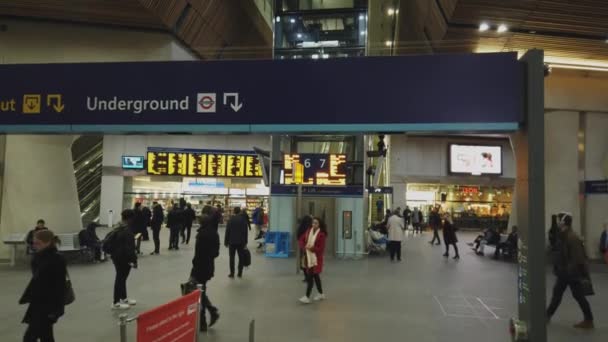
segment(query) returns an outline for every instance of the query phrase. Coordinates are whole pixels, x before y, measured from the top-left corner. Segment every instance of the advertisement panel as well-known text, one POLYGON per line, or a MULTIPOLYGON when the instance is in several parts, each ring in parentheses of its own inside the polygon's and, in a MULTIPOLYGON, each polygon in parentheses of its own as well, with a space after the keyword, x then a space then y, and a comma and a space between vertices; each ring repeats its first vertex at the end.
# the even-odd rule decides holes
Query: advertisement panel
POLYGON ((502 150, 501 146, 464 145, 451 144, 449 147, 449 173, 454 174, 485 175, 502 175, 502 150))
POLYGON ((198 305, 200 297, 200 291, 194 291, 194 292, 156 308, 140 314, 137 320, 137 342, 192 342, 196 341, 198 312, 198 305))

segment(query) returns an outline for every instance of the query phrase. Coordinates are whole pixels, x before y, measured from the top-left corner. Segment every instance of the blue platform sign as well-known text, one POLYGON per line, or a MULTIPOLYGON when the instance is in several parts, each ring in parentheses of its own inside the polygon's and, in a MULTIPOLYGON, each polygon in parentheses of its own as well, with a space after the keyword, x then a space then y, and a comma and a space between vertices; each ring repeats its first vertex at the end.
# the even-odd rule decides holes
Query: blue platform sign
POLYGON ((99 131, 126 130, 132 132, 159 131, 216 131, 271 132, 294 131, 402 131, 407 128, 437 130, 442 128, 464 130, 489 129, 515 130, 523 115, 523 69, 515 53, 382 57, 317 60, 283 60, 104 63, 0 65, 0 131, 40 130, 99 131))

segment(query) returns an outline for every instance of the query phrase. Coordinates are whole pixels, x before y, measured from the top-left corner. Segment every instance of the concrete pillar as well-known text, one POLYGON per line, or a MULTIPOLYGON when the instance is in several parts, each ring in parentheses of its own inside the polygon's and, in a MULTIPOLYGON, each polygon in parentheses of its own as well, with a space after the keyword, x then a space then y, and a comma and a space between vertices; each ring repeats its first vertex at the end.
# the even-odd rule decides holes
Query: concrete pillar
MULTIPOLYGON (((0 221, 0 237, 13 233, 26 233, 34 227, 37 220, 41 218, 45 220, 48 227, 56 233, 77 232, 82 228, 78 196, 71 152, 71 146, 73 139, 71 135, 7 135, 6 140, 6 148, 2 194, 2 205, 0 221)), ((6 258, 9 254, 3 243, 0 247, 0 258, 6 258)))

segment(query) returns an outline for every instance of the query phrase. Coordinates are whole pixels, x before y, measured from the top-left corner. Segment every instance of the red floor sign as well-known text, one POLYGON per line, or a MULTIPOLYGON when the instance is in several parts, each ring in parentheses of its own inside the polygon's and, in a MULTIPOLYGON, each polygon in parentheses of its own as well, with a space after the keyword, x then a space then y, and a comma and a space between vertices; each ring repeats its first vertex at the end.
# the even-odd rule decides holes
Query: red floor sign
POLYGON ((194 342, 196 338, 196 329, 198 306, 200 295, 200 291, 195 291, 190 294, 139 315, 137 322, 137 342, 194 342))

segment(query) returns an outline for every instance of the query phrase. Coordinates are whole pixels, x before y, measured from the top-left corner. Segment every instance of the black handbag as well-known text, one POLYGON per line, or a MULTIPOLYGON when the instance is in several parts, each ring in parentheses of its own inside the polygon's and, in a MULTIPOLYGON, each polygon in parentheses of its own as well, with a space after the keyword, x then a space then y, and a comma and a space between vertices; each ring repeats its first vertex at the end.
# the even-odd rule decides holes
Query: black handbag
POLYGON ((592 282, 589 276, 584 278, 582 278, 580 282, 582 291, 584 296, 591 296, 595 295, 592 282))
POLYGON ((68 305, 74 302, 75 300, 75 295, 69 275, 66 270, 66 275, 64 291, 64 305, 68 305))
POLYGON ((197 285, 195 281, 191 280, 181 284, 180 285, 181 292, 183 296, 191 293, 197 290, 197 285))
POLYGON ((249 267, 251 264, 251 255, 250 251, 246 248, 244 248, 243 253, 243 259, 242 263, 244 267, 249 267))

